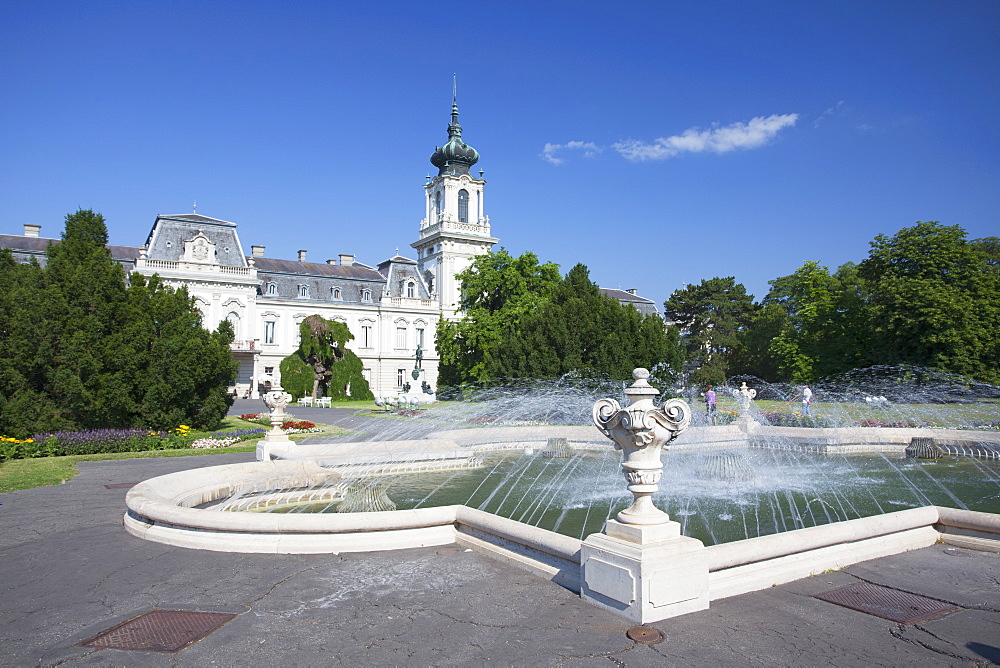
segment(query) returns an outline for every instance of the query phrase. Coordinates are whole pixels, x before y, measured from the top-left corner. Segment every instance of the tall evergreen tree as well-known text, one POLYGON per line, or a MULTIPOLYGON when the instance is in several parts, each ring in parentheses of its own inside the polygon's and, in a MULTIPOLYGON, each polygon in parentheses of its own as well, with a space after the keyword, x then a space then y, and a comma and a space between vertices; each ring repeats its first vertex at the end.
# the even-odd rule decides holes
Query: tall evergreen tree
POLYGON ((636 366, 679 369, 682 355, 676 338, 671 339, 658 316, 641 314, 632 306, 623 306, 615 299, 601 294, 599 287, 589 279, 589 269, 578 263, 554 289, 550 300, 506 329, 501 349, 504 353, 495 359, 493 374, 498 377, 531 377, 536 378, 560 376, 573 371, 581 371, 627 379, 636 366))
POLYGON ((49 291, 47 325, 56 336, 52 341, 51 356, 46 373, 48 386, 45 390, 66 410, 75 424, 88 428, 128 425, 135 410, 133 391, 135 380, 121 368, 120 328, 126 296, 125 276, 121 267, 112 257, 107 247, 107 233, 103 216, 91 210, 80 210, 67 216, 61 242, 49 245, 44 276, 49 291))
POLYGON ((674 292, 664 304, 665 317, 677 325, 686 349, 687 361, 694 367, 690 377, 691 385, 715 384, 723 382, 729 373, 729 368, 739 346, 742 331, 748 324, 754 311, 753 297, 747 294, 744 286, 736 282, 734 277, 715 277, 674 292))
POLYGON ((232 357, 229 345, 233 340, 232 325, 224 320, 214 333, 203 328, 200 315, 184 287, 177 289, 165 286, 156 274, 148 279, 133 273, 128 291, 127 312, 115 344, 121 350, 115 365, 122 373, 138 380, 131 394, 135 402, 133 425, 167 429, 183 423, 198 427, 211 427, 223 418, 233 400, 226 390, 235 377, 238 365, 232 357))
POLYGON ((4 306, 0 321, 4 344, 0 349, 0 432, 22 436, 55 429, 118 427, 172 428, 183 422, 198 427, 210 427, 224 417, 232 400, 225 391, 237 372, 229 347, 233 335, 227 322, 214 333, 202 329, 199 316, 185 290, 174 291, 155 278, 148 281, 137 273, 131 277, 131 286, 126 286, 124 272, 107 251, 107 233, 103 217, 87 209, 68 215, 61 242, 49 245, 45 269, 33 264, 17 265, 9 253, 0 255, 0 305, 4 306))

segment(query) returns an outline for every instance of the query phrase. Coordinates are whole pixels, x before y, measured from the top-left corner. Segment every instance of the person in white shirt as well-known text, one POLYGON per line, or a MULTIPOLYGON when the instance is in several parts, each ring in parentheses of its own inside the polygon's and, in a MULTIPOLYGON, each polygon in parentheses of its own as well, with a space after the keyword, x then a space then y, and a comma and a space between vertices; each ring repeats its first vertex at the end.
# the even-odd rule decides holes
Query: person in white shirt
POLYGON ((805 417, 811 415, 810 406, 813 397, 813 393, 809 386, 805 384, 802 394, 802 413, 805 417))

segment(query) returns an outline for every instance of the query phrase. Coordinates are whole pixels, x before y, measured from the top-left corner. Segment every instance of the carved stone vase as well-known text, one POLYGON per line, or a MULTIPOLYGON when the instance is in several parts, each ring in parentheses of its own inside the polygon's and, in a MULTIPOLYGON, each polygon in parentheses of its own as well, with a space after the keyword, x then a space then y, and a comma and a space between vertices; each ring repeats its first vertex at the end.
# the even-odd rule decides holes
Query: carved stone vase
POLYGON ((601 432, 615 443, 615 448, 623 451, 622 469, 634 500, 633 505, 616 515, 619 522, 632 525, 655 525, 668 523, 669 515, 653 505, 651 496, 658 490, 662 472, 661 452, 689 426, 691 417, 690 406, 681 399, 670 399, 657 409, 652 400, 660 392, 648 384, 649 370, 637 367, 633 372, 634 383, 624 391, 630 403, 623 408, 615 399, 606 398, 597 401, 593 408, 593 422, 601 432))
POLYGON ((268 440, 288 441, 287 437, 284 433, 281 427, 286 417, 284 408, 292 401, 292 396, 286 392, 279 386, 275 386, 263 396, 263 400, 270 413, 269 419, 272 426, 271 430, 267 435, 268 440))
POLYGON ((749 388, 747 387, 746 382, 742 382, 741 387, 737 390, 734 393, 739 402, 741 411, 739 416, 749 416, 751 403, 756 396, 757 392, 755 389, 749 388))

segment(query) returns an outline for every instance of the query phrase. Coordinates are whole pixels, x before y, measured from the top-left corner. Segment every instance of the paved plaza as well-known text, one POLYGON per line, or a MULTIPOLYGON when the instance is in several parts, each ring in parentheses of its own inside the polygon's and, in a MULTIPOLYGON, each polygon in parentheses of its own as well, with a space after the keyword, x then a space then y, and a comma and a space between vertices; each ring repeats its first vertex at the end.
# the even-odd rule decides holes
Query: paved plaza
MULTIPOLYGON (((666 637, 660 644, 644 645, 628 639, 629 620, 592 606, 568 590, 482 554, 454 547, 337 555, 280 555, 219 553, 161 545, 132 537, 121 527, 126 484, 194 467, 252 461, 252 453, 209 456, 82 463, 81 474, 63 485, 0 495, 0 664, 16 666, 48 665, 595 665, 660 666, 783 665, 986 665, 1000 661, 1000 555, 938 546, 860 564, 755 593, 713 602, 709 610, 651 624, 666 637), (175 653, 102 649, 76 646, 105 630, 153 609, 233 613, 235 618, 200 641, 175 653), (812 595, 862 580, 952 603, 961 609, 924 622, 901 624, 819 600, 812 595)), ((292 409, 297 418, 352 423, 360 431, 366 422, 326 409, 292 409), (327 420, 311 413, 324 410, 327 420)))

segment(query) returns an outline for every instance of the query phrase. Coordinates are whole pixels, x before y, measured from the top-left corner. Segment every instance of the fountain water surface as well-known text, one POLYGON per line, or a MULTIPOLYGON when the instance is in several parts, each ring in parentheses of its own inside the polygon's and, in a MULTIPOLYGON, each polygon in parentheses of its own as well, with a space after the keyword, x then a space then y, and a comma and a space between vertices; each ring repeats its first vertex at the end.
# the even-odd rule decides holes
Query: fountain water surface
MULTIPOLYGON (((955 429, 1000 414, 995 389, 987 386, 956 404, 929 403, 927 385, 891 386, 885 378, 873 387, 820 385, 821 409, 808 423, 824 427, 770 427, 767 421, 796 417, 792 412, 761 414, 746 383, 733 391, 732 424, 709 427, 701 410, 691 416, 694 426, 664 455, 665 473, 653 502, 681 523, 685 534, 713 544, 930 505, 1000 513, 1000 468, 991 456, 1000 456, 1000 431, 955 429), (906 449, 913 439, 927 440, 980 456, 948 456, 931 461, 906 458, 906 449), (895 398, 888 416, 884 407, 874 410, 857 400, 866 390, 888 392, 895 398), (907 424, 913 427, 858 426, 876 424, 907 424), (908 396, 921 403, 903 403, 908 396)), ((589 423, 593 403, 604 394, 622 395, 623 384, 570 377, 556 383, 531 383, 466 391, 464 398, 423 411, 384 418, 384 426, 355 443, 344 439, 310 439, 279 457, 317 461, 339 474, 336 480, 318 480, 310 487, 283 488, 282 480, 263 477, 204 507, 222 510, 298 513, 424 508, 459 504, 581 539, 598 531, 629 504, 630 496, 616 478, 621 458, 589 423)), ((794 399, 794 388, 759 383, 762 395, 794 399)))

